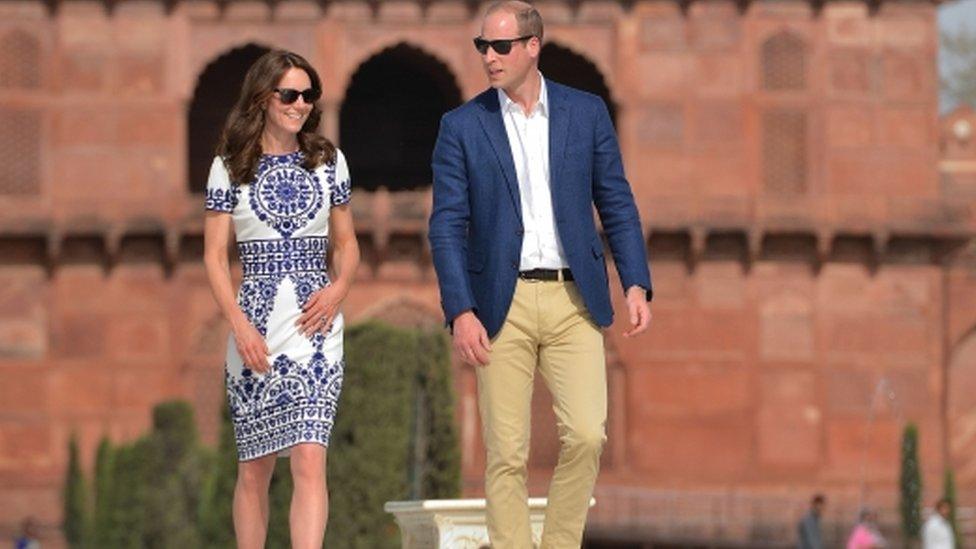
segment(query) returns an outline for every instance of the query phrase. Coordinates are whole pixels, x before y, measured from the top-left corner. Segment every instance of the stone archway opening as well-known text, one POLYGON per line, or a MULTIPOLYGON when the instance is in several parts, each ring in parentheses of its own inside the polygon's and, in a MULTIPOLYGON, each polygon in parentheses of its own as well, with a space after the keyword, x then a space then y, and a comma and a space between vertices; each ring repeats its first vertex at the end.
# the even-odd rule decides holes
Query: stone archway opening
POLYGON ((616 123, 616 114, 617 108, 604 77, 596 65, 584 56, 578 54, 567 48, 555 43, 550 42, 544 44, 540 55, 539 66, 540 70, 544 76, 556 82, 589 92, 601 97, 607 105, 612 120, 616 123))
POLYGON ((209 64, 198 79, 188 114, 188 150, 187 154, 188 166, 188 187, 191 192, 198 193, 204 191, 218 140, 229 112, 237 100, 247 71, 256 60, 270 50, 266 47, 250 43, 226 53, 209 64))
POLYGON ((340 112, 340 145, 349 162, 355 188, 371 192, 384 187, 390 191, 420 190, 429 187, 432 182, 430 159, 442 114, 461 104, 461 93, 449 68, 430 54, 402 42, 378 53, 359 66, 347 88, 340 112))

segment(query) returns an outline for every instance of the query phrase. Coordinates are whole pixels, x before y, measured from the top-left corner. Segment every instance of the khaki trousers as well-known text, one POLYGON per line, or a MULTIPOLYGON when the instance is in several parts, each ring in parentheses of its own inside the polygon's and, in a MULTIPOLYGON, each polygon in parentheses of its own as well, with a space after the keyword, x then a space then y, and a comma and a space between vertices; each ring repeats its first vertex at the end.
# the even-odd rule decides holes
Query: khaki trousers
POLYGON ((487 525, 493 549, 528 549, 532 547, 526 484, 530 431, 530 411, 534 373, 538 370, 552 395, 561 448, 550 486, 541 549, 576 549, 580 547, 589 501, 598 472, 600 456, 606 437, 607 394, 603 335, 591 318, 574 283, 557 281, 530 281, 519 279, 508 315, 502 329, 493 341, 489 365, 477 368, 479 406, 487 455, 486 477, 487 525))

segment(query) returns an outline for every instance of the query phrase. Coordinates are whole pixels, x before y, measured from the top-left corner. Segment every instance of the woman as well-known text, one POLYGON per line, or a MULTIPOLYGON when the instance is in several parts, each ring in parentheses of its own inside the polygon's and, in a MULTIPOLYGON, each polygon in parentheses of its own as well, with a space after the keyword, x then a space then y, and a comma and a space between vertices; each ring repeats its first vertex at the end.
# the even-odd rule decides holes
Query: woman
POLYGON ((863 508, 859 515, 859 522, 852 531, 847 542, 847 549, 880 549, 886 546, 886 541, 878 529, 877 524, 877 515, 871 508, 863 508))
POLYGON ((290 452, 294 487, 289 516, 293 548, 321 548, 327 519, 326 453, 343 379, 343 318, 338 308, 348 292, 360 258, 350 208, 350 178, 343 154, 316 132, 322 112, 315 104, 321 93, 321 80, 306 60, 292 52, 272 51, 259 58, 247 73, 238 102, 229 115, 209 176, 206 193, 205 262, 211 289, 232 330, 226 357, 226 384, 240 463, 233 501, 234 524, 239 549, 259 548, 264 546, 269 516, 268 491, 276 457, 290 452), (233 227, 244 277, 235 301, 226 250, 233 227), (327 252, 334 260, 327 271, 327 252))

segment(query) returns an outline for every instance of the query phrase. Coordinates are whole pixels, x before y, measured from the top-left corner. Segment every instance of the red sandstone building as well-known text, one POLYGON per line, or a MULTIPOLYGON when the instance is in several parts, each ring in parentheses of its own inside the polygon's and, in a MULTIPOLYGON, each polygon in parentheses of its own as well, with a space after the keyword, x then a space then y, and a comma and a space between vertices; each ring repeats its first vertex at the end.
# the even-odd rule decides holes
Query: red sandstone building
MULTIPOLYGON (((623 340, 619 326, 607 331, 611 400, 609 439, 589 530, 593 541, 790 543, 797 514, 815 489, 829 496, 829 539, 842 535, 861 501, 887 508, 896 496, 899 432, 907 419, 920 425, 926 502, 938 496, 942 467, 956 467, 963 505, 976 503, 976 273, 967 244, 976 229, 976 113, 962 108, 939 122, 934 1, 584 0, 538 3, 546 21, 545 75, 601 94, 612 105, 627 169, 643 216, 656 284, 653 329, 643 339, 623 340)), ((247 65, 268 47, 290 48, 309 57, 324 77, 325 134, 341 146, 351 160, 356 221, 366 261, 345 311, 351 321, 377 316, 404 324, 441 322, 425 231, 429 199, 429 152, 441 113, 482 90, 486 83, 469 39, 479 31, 478 3, 454 1, 3 0, 0 4, 0 469, 0 534, 31 513, 52 529, 58 522, 68 434, 77 431, 87 465, 102 434, 125 440, 145 432, 153 403, 182 396, 196 403, 204 433, 212 438, 223 397, 221 370, 226 329, 208 291, 202 264, 202 187, 217 131, 247 65)), ((465 493, 479 494, 482 465, 472 370, 456 369, 465 493)), ((532 458, 534 494, 541 494, 558 448, 545 394, 539 395, 532 458)))

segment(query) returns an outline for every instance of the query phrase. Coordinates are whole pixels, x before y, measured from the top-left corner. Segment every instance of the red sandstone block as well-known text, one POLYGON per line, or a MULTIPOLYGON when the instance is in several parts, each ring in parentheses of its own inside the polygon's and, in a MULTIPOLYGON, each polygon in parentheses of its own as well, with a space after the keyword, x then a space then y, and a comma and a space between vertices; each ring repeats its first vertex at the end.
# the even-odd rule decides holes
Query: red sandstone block
POLYGON ((639 422, 648 421, 658 418, 709 417, 722 417, 747 410, 756 396, 752 375, 743 363, 694 363, 656 364, 652 363, 629 369, 628 398, 633 419, 639 422))
POLYGON ((50 425, 46 422, 41 420, 26 420, 19 418, 15 419, 0 419, 0 471, 23 471, 42 467, 50 463, 51 453, 52 434, 50 425))
MULTIPOLYGON (((111 401, 114 406, 123 408, 147 410, 159 402, 178 396, 180 387, 181 375, 180 371, 164 363, 158 363, 149 367, 144 364, 133 363, 124 366, 115 372, 111 381, 111 401)), ((207 372, 222 381, 222 371, 207 372)))
POLYGON ((686 48, 688 39, 685 21, 679 13, 662 13, 643 17, 641 21, 640 32, 641 46, 646 50, 679 51, 686 48))
POLYGON ((99 415, 108 413, 111 409, 112 372, 105 369, 101 361, 86 361, 81 363, 67 364, 53 368, 49 376, 48 387, 52 417, 65 418, 86 415, 99 415))
POLYGON ((52 168, 54 180, 71 183, 57 185, 52 189, 55 200, 71 204, 86 203, 90 204, 117 197, 120 188, 118 175, 111 170, 106 170, 105 166, 113 165, 119 152, 113 147, 100 147, 96 149, 69 151, 59 154, 59 159, 52 168))
POLYGON ((80 108, 75 106, 54 112, 54 142, 57 146, 70 148, 75 147, 87 148, 96 145, 110 146, 116 142, 116 127, 117 109, 112 107, 102 108, 94 107, 80 108))
POLYGON ((832 147, 863 147, 868 146, 872 143, 874 132, 872 110, 857 106, 842 106, 828 109, 827 116, 826 139, 828 145, 832 147))
POLYGON ((760 409, 758 421, 758 438, 759 460, 762 465, 777 467, 818 466, 822 459, 822 413, 815 404, 792 403, 787 405, 765 406, 760 409))
POLYGON ((819 311, 828 312, 865 312, 873 305, 867 291, 873 280, 867 266, 855 264, 829 263, 822 268, 816 286, 816 299, 815 306, 819 311))
POLYGON ((27 481, 22 477, 21 482, 16 485, 0 483, 0 499, 3 503, 0 507, 0 525, 19 526, 22 521, 29 516, 34 518, 43 529, 45 534, 42 538, 44 548, 52 547, 56 549, 64 546, 54 544, 57 537, 55 530, 60 526, 62 504, 60 486, 43 486, 36 482, 27 481))
POLYGON ((48 369, 39 364, 26 362, 14 362, 7 359, 0 363, 0 379, 5 380, 0 385, 0 416, 7 414, 16 414, 17 417, 32 416, 46 412, 48 404, 48 387, 47 383, 48 369))
POLYGON ((116 304, 113 308, 113 312, 138 314, 143 315, 160 315, 168 311, 172 304, 171 300, 172 290, 166 281, 164 272, 161 265, 150 263, 135 263, 116 266, 111 275, 107 291, 116 304))
POLYGON ((814 317, 810 298, 799 294, 785 294, 763 304, 760 314, 760 357, 765 360, 811 361, 814 357, 814 317))
MULTIPOLYGON (((147 108, 139 108, 131 107, 122 111, 117 119, 118 126, 117 133, 119 140, 118 144, 124 147, 136 145, 167 146, 172 142, 172 137, 176 135, 177 115, 169 109, 161 108, 154 106, 147 108), (133 119, 139 120, 139 124, 132 124, 133 119)), ((146 86, 151 85, 137 82, 122 83, 131 86, 146 86)), ((134 89, 132 93, 143 93, 149 90, 134 89)), ((148 78, 131 74, 130 78, 148 78)), ((153 65, 159 67, 158 60, 153 65)), ((144 61, 149 64, 151 60, 144 61)))
POLYGON ((61 58, 61 63, 57 75, 59 88, 66 93, 75 94, 86 92, 95 92, 103 89, 107 80, 108 66, 106 55, 98 53, 72 52, 69 48, 61 58))
POLYGON ((898 460, 902 422, 889 416, 876 418, 871 424, 865 418, 849 419, 827 418, 827 464, 829 468, 850 479, 858 479, 865 464, 874 476, 881 474, 890 474, 898 470, 898 460))
POLYGON ((750 189, 742 183, 750 178, 748 160, 741 150, 733 149, 721 152, 715 151, 710 154, 696 155, 692 158, 701 159, 693 164, 696 179, 700 182, 700 192, 710 197, 718 196, 733 200, 738 197, 750 200, 750 189))
POLYGON ((104 316, 97 314, 71 313, 62 316, 52 324, 52 349, 57 356, 76 358, 99 356, 105 352, 106 328, 104 316))
POLYGON ((912 53, 904 53, 899 51, 889 50, 884 52, 882 60, 884 97, 888 99, 932 101, 927 94, 935 88, 934 72, 928 69, 928 64, 925 57, 912 53))
POLYGON ((843 418, 866 417, 871 409, 872 403, 877 397, 881 399, 875 405, 882 406, 883 394, 878 393, 880 377, 875 369, 859 368, 856 364, 844 363, 839 363, 822 369, 822 380, 826 402, 826 413, 832 418, 843 418))
POLYGON ((147 360, 160 359, 169 355, 172 345, 170 336, 168 319, 154 316, 136 315, 119 315, 108 320, 108 325, 106 329, 107 354, 111 357, 138 363, 147 360))
POLYGON ((689 33, 692 44, 698 50, 717 50, 728 51, 736 49, 741 44, 742 34, 742 21, 733 2, 711 2, 703 4, 692 4, 690 11, 689 33))
POLYGON ((885 46, 901 49, 919 50, 923 51, 930 48, 934 39, 935 27, 928 16, 907 18, 900 17, 896 18, 880 17, 877 21, 878 30, 880 35, 881 43, 885 46))
POLYGON ((936 121, 934 114, 927 108, 903 107, 901 108, 890 108, 882 110, 878 119, 880 144, 910 148, 927 148, 935 141, 936 121))
POLYGON ((81 265, 59 265, 57 272, 50 285, 51 302, 50 309, 53 318, 57 318, 64 314, 96 314, 105 312, 124 303, 106 298, 106 281, 103 270, 99 265, 83 264, 81 265))
POLYGON ((866 6, 850 3, 845 5, 832 3, 824 6, 824 11, 827 30, 827 39, 829 43, 844 46, 870 46, 874 40, 876 24, 869 17, 866 6))
POLYGON ((857 95, 865 95, 873 91, 875 87, 872 75, 872 53, 866 49, 845 48, 832 51, 828 60, 828 72, 831 91, 835 93, 857 95))
POLYGON ((693 58, 689 54, 671 53, 645 53, 639 57, 637 69, 640 77, 640 89, 645 97, 651 97, 663 94, 679 94, 685 92, 690 79, 690 69, 693 58))
POLYGON ((733 261, 711 261, 698 266, 694 275, 694 281, 698 305, 704 310, 713 309, 740 309, 746 306, 748 296, 747 291, 748 281, 742 270, 741 264, 733 261))
MULTIPOLYGON (((725 100, 721 99, 712 100, 702 99, 694 103, 691 110, 691 140, 696 143, 700 142, 728 144, 744 142, 745 118, 744 108, 740 100, 734 99, 725 100)), ((744 182, 740 181, 740 187, 744 182)))
POLYGON ((704 420, 700 418, 684 420, 656 420, 632 422, 634 426, 629 435, 629 456, 633 467, 644 472, 667 472, 672 480, 683 476, 697 481, 718 480, 725 482, 730 478, 744 479, 753 463, 753 453, 755 433, 752 420, 743 416, 729 415, 720 419, 704 420))
POLYGON ((880 350, 875 323, 877 319, 871 315, 848 315, 838 314, 820 319, 824 348, 828 353, 841 352, 849 352, 870 353, 880 350))

